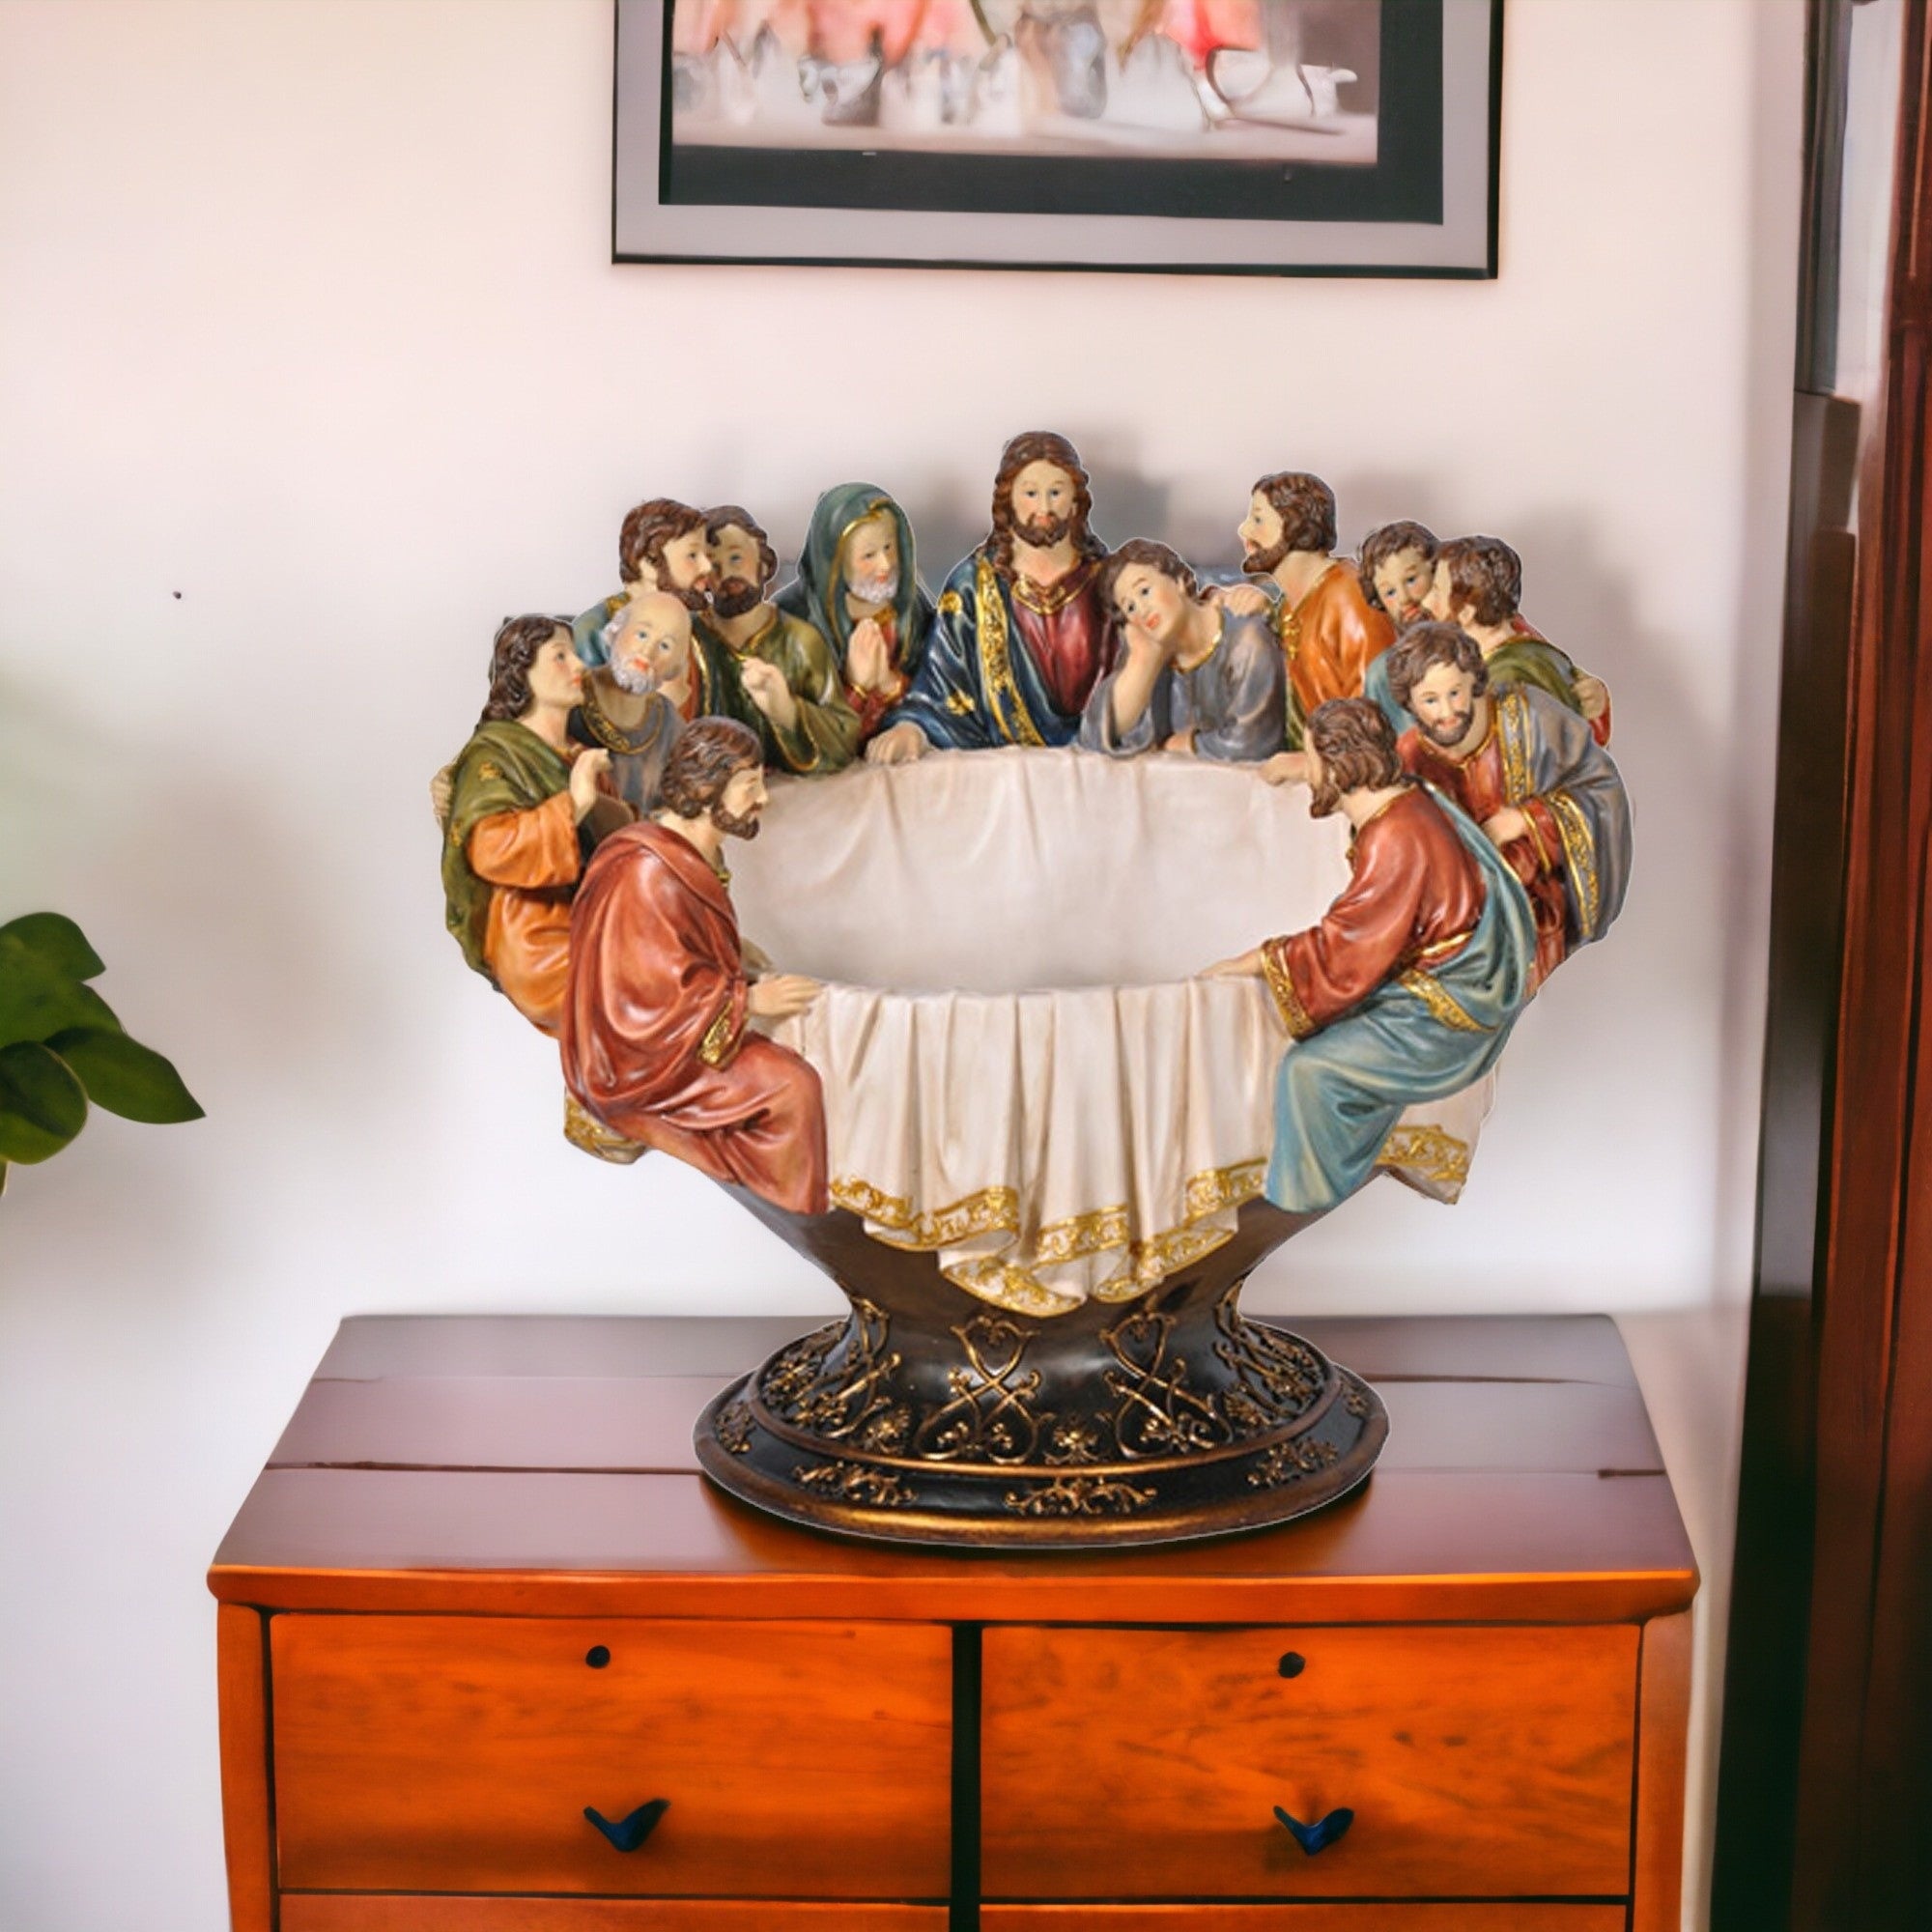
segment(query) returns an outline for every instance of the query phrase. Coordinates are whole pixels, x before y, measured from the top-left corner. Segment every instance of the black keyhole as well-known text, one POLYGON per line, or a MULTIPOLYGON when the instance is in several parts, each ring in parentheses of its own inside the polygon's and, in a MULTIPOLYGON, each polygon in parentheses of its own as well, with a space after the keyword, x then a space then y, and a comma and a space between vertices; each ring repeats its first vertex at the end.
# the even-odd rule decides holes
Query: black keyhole
POLYGON ((611 1651, 605 1646, 600 1644, 594 1646, 586 1653, 584 1662, 593 1669, 604 1669, 611 1662, 611 1651))
POLYGON ((1278 1663, 1278 1672, 1284 1678, 1294 1678, 1301 1674, 1306 1666, 1305 1660, 1300 1654, 1291 1651, 1282 1655, 1278 1663))

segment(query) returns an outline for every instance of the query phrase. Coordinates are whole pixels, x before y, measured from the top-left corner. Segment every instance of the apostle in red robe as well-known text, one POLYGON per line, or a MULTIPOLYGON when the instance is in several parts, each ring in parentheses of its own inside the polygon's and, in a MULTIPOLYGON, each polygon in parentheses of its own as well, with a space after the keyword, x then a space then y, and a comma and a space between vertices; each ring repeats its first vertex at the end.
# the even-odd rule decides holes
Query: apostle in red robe
POLYGON ((686 728, 672 752, 662 782, 663 810, 605 840, 586 869, 573 910, 569 980, 560 1037, 565 1080, 573 1096, 599 1122, 629 1141, 670 1152, 717 1179, 749 1188, 779 1207, 806 1214, 828 1210, 826 1132, 819 1076, 802 1057, 749 1029, 753 1018, 780 1019, 802 1011, 818 993, 816 982, 794 975, 749 979, 721 858, 725 836, 753 837, 766 797, 756 734, 734 721, 709 719, 686 728))

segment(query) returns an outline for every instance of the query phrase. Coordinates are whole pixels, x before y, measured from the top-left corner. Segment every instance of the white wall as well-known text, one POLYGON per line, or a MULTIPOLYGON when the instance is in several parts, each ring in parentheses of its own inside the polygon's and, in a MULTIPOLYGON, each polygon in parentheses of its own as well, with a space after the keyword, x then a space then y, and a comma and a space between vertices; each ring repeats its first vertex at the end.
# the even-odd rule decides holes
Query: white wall
POLYGON ((934 577, 977 531, 1000 438, 1037 423, 1070 432, 1094 468, 1102 532, 1161 531, 1207 559, 1229 557, 1248 481, 1280 465, 1317 469, 1339 489, 1346 542, 1389 515, 1506 533, 1523 552, 1532 614, 1616 690, 1616 751, 1637 804, 1641 859, 1613 941, 1571 964, 1520 1028, 1467 1201, 1452 1214, 1379 1187, 1276 1260, 1251 1296, 1264 1309, 1625 1310, 1708 1577, 1721 1582, 1750 1225, 1796 239, 1802 11, 1797 0, 1511 0, 1508 26, 1501 280, 1489 285, 609 267, 610 8, 603 2, 9 4, 0 24, 0 913, 52 904, 77 915, 110 963, 103 988, 134 1032, 173 1054, 210 1111, 193 1128, 143 1129, 102 1117, 50 1167, 17 1172, 0 1213, 0 1468, 5 1468, 0 1915, 15 1932, 208 1928, 221 1917, 208 1557, 339 1316, 371 1309, 821 1310, 831 1291, 696 1176, 664 1159, 611 1171, 564 1146, 554 1055, 465 969, 441 926, 424 782, 474 716, 493 624, 511 609, 575 609, 610 587, 620 512, 643 494, 748 501, 793 544, 817 488, 856 473, 889 485, 912 507, 934 577))

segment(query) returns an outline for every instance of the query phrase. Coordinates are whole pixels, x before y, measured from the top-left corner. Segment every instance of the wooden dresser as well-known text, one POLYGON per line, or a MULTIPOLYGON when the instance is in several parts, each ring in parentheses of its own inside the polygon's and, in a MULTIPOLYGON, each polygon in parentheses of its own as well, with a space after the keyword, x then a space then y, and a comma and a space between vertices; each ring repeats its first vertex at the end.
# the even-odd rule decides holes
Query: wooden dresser
POLYGON ((744 1320, 369 1318, 345 1322, 215 1559, 224 1801, 234 1926, 262 1932, 1677 1932, 1693 1563, 1635 1382, 1614 1326, 1601 1318, 1305 1321, 1302 1333, 1375 1382, 1392 1414, 1389 1447, 1366 1489, 1300 1524, 1149 1552, 1000 1555, 860 1545, 786 1527, 719 1494, 696 1471, 690 1425, 715 1391, 808 1323, 744 1320))

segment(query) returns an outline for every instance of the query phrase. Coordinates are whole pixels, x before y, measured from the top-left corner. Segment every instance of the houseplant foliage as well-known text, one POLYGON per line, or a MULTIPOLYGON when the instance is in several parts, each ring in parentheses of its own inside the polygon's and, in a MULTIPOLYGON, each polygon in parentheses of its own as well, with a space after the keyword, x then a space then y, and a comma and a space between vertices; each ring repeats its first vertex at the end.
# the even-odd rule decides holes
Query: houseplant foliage
POLYGON ((46 1160, 80 1133, 91 1103, 130 1120, 171 1123, 201 1118, 203 1111, 167 1059, 129 1037, 105 1001, 87 983, 105 968, 74 921, 45 911, 23 916, 0 926, 0 1190, 4 1190, 10 1165, 46 1160))

